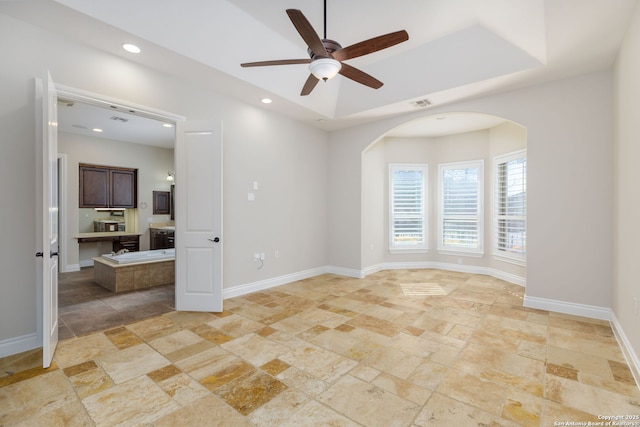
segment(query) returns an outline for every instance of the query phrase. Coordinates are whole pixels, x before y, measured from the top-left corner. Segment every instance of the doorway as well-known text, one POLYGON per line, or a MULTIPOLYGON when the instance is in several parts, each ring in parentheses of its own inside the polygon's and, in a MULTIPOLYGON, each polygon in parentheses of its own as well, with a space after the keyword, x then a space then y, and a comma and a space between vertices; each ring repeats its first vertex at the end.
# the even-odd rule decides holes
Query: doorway
MULTIPOLYGON (((58 214, 59 210, 58 197, 58 129, 57 105, 59 100, 84 102, 109 109, 129 111, 146 117, 175 124, 174 138, 176 177, 182 175, 176 183, 176 235, 175 272, 171 275, 174 280, 175 307, 179 310, 221 312, 223 297, 222 175, 222 122, 212 120, 188 121, 183 117, 153 111, 143 108, 131 107, 99 97, 87 95, 72 89, 64 89, 55 85, 48 70, 45 77, 35 79, 35 97, 37 118, 36 162, 42 164, 42 168, 36 168, 36 192, 41 213, 36 224, 39 245, 47 245, 49 250, 37 252, 35 257, 43 257, 36 269, 37 284, 36 303, 38 307, 38 338, 43 344, 43 367, 49 367, 59 338, 58 293, 58 258, 60 246, 66 246, 68 242, 59 240, 58 214)), ((105 194, 122 176, 113 179, 103 179, 105 194)), ((115 150, 96 150, 106 158, 115 150)), ((70 193, 67 200, 76 199, 70 193)), ((132 208, 139 207, 136 200, 132 208)), ((70 239, 70 233, 68 229, 66 239, 70 239)))
POLYGON ((150 228, 156 224, 170 225, 171 215, 156 215, 153 211, 153 191, 170 191, 173 183, 166 178, 174 175, 175 118, 159 116, 114 103, 86 98, 75 93, 58 91, 58 126, 60 202, 61 269, 58 277, 59 289, 58 305, 59 321, 59 338, 63 339, 113 327, 175 310, 175 284, 115 293, 94 282, 92 259, 112 250, 111 242, 79 243, 76 237, 79 233, 93 232, 95 223, 119 219, 126 224, 126 231, 139 234, 139 250, 148 250, 150 246, 150 228), (98 211, 90 208, 80 209, 77 201, 79 184, 78 163, 86 163, 120 167, 131 167, 139 170, 137 205, 125 213, 120 211, 98 211))

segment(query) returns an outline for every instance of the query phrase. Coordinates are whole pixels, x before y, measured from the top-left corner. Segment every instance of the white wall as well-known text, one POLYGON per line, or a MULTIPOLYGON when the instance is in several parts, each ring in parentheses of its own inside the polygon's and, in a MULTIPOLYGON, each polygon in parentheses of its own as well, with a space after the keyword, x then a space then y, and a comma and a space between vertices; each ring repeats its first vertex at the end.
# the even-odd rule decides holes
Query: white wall
MULTIPOLYGON (((630 345, 635 349, 635 355, 640 354, 640 313, 634 312, 634 297, 640 303, 640 284, 637 267, 640 256, 640 229, 637 222, 640 217, 640 192, 637 187, 640 182, 640 123, 640 83, 638 79, 640 72, 640 6, 637 6, 620 52, 615 68, 615 98, 616 120, 615 126, 614 189, 614 271, 612 307, 616 317, 623 329, 630 345)), ((635 366, 640 369, 640 363, 636 357, 635 366)))
POLYGON ((0 288, 0 352, 26 345, 35 345, 36 311, 36 204, 34 193, 36 185, 34 78, 49 68, 55 83, 194 119, 214 119, 223 121, 224 201, 224 284, 227 288, 321 267, 327 265, 327 184, 328 138, 325 132, 314 129, 262 108, 246 105, 180 78, 153 71, 121 58, 78 44, 0 13, 0 48, 5 66, 0 67, 0 136, 3 151, 1 159, 0 176, 3 181, 1 215, 6 231, 0 262, 3 279, 0 288), (256 251, 266 252, 265 267, 259 271, 251 255, 256 251), (247 196, 254 180, 259 182, 255 202, 247 202, 247 196), (277 249, 280 257, 273 257, 277 249))
POLYGON ((102 247, 109 249, 110 243, 106 245, 90 244, 83 244, 83 256, 80 256, 78 241, 74 237, 79 231, 79 163, 85 163, 138 169, 138 203, 136 221, 133 231, 140 233, 140 250, 149 250, 149 223, 168 221, 170 216, 153 216, 152 191, 170 191, 170 185, 166 178, 168 170, 174 170, 174 150, 163 148, 66 133, 58 133, 58 152, 67 156, 67 165, 66 176, 60 178, 66 180, 67 194, 67 205, 65 206, 67 215, 67 259, 65 264, 71 267, 79 265, 83 266, 94 257, 106 252, 102 247))
POLYGON ((376 266, 383 262, 387 250, 385 233, 387 229, 385 222, 388 216, 385 212, 385 207, 387 180, 385 153, 385 143, 376 143, 368 148, 362 155, 362 180, 363 184, 362 195, 362 265, 367 266, 376 266))
POLYGON ((331 175, 329 191, 330 219, 331 217, 329 263, 353 271, 362 271, 360 228, 362 185, 360 159, 363 150, 390 130, 401 124, 425 115, 449 112, 474 112, 496 115, 520 124, 527 128, 528 184, 528 251, 526 289, 527 296, 541 300, 608 308, 611 302, 612 255, 611 251, 612 207, 612 72, 604 71, 440 107, 433 107, 424 112, 389 119, 332 133, 330 143, 331 175))

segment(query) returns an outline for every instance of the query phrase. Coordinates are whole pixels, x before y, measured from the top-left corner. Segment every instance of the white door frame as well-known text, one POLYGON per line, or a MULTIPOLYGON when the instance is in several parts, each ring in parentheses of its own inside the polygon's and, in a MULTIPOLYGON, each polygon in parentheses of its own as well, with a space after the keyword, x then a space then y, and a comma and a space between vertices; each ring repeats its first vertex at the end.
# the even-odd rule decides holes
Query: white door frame
MULTIPOLYGON (((114 109, 135 110, 138 115, 157 120, 175 124, 185 121, 185 117, 120 100, 54 83, 57 93, 58 99, 62 98, 85 103, 113 110, 114 109)), ((45 331, 43 327, 43 321, 47 313, 43 299, 43 289, 39 289, 36 294, 38 311, 37 316, 38 321, 37 328, 37 342, 44 345, 45 331)), ((68 240, 68 230, 66 226, 66 222, 61 223, 61 218, 59 218, 58 242, 64 246, 64 262, 68 261, 66 243, 68 240)), ((59 203, 66 203, 66 192, 67 188, 66 175, 59 174, 59 184, 62 189, 63 197, 59 203)), ((63 164, 63 168, 66 169, 66 156, 57 154, 58 161, 63 164)), ((37 178, 41 183, 44 169, 44 165, 37 171, 37 178)), ((42 229, 43 218, 38 217, 37 224, 37 230, 42 229)), ((38 275, 39 281, 42 280, 42 272, 38 268, 38 275)), ((41 130, 46 123, 37 123, 41 130)), ((48 367, 46 360, 43 360, 44 367, 48 367)), ((44 248, 43 252, 48 253, 48 248, 44 248)), ((43 359, 47 358, 46 354, 43 359)), ((53 357, 53 353, 49 356, 53 357)))
POLYGON ((58 195, 58 214, 60 246, 58 251, 59 255, 58 259, 59 263, 59 272, 61 273, 80 270, 78 265, 77 269, 68 269, 68 245, 64 239, 68 236, 67 223, 67 182, 65 178, 67 175, 67 155, 58 153, 58 186, 59 190, 58 195))
MULTIPOLYGON (((126 101, 102 95, 63 85, 56 84, 59 99, 61 98, 66 100, 75 101, 111 110, 121 110, 126 112, 133 110, 140 116, 164 122, 171 123, 175 126, 178 122, 185 121, 186 117, 136 104, 126 101)), ((61 272, 80 271, 80 265, 78 264, 71 266, 67 265, 68 257, 68 245, 65 243, 69 241, 68 231, 66 225, 66 219, 60 218, 60 241, 63 243, 60 260, 65 262, 59 266, 61 272)), ((59 154, 64 170, 61 170, 60 184, 61 192, 59 200, 60 206, 67 207, 67 188, 66 171, 67 167, 66 156, 59 154)), ((174 138, 174 145, 177 137, 177 134, 174 138)))

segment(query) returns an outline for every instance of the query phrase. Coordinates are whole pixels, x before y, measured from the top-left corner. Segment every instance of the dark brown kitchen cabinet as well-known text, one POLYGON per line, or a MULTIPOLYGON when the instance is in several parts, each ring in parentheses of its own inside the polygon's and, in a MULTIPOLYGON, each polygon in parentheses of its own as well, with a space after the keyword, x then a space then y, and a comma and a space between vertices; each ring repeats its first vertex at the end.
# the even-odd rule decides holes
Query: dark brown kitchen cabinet
POLYGON ((135 208, 137 203, 137 169, 123 168, 97 165, 79 164, 79 208, 135 208))
POLYGON ((175 230, 170 230, 150 228, 150 250, 163 249, 175 248, 175 230))
POLYGON ((166 215, 170 214, 171 202, 171 193, 167 191, 153 191, 153 215, 166 215))
POLYGON ((120 236, 119 239, 113 241, 113 252, 117 252, 123 249, 125 249, 130 252, 134 252, 139 251, 139 236, 135 235, 136 236, 120 236))

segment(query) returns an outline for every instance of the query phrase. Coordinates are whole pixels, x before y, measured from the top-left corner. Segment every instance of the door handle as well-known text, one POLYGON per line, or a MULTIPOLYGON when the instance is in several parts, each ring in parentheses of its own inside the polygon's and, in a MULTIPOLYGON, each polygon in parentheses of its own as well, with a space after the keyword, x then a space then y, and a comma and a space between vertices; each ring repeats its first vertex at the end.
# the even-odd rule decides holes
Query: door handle
POLYGON ((208 239, 209 241, 214 242, 216 243, 220 241, 219 237, 215 237, 214 239, 208 239))
POLYGON ((44 255, 44 253, 42 252, 36 252, 35 256, 38 257, 43 257, 44 255))
POLYGON ((56 252, 50 251, 50 258, 52 258, 54 256, 58 256, 58 252, 56 252))

